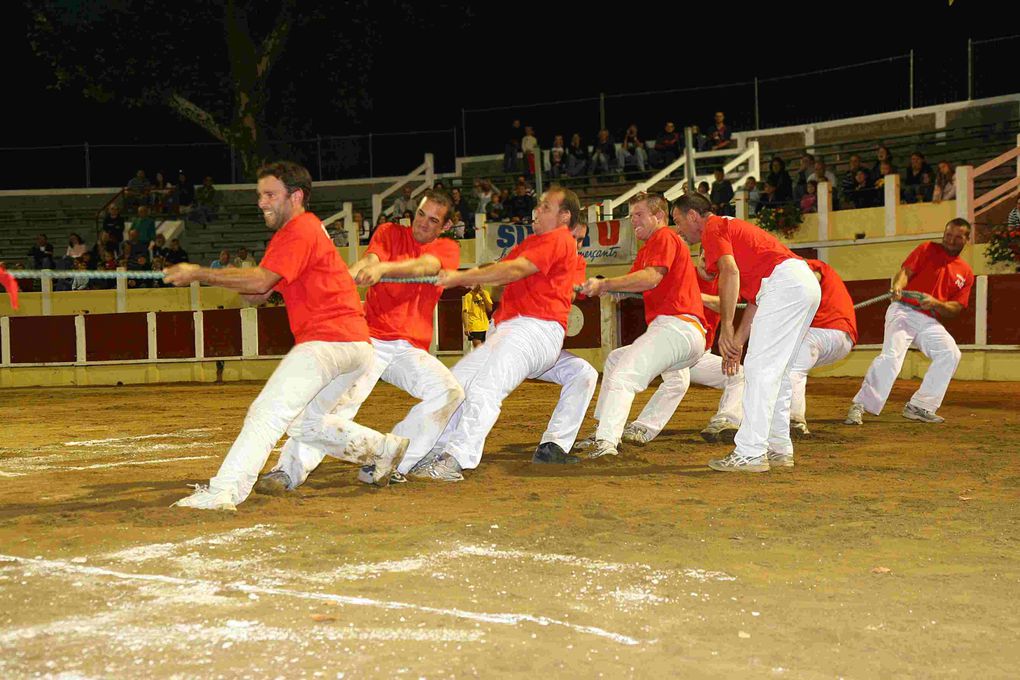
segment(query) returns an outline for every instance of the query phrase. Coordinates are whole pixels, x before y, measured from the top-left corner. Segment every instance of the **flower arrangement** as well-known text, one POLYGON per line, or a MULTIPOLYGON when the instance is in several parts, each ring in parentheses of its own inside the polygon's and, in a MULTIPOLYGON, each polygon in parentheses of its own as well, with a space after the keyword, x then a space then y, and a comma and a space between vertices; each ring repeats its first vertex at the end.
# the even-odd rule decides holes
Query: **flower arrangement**
POLYGON ((803 213, 798 205, 791 203, 774 207, 764 206, 760 208, 757 214, 757 223, 761 228, 774 233, 779 233, 788 238, 798 231, 803 221, 803 213))
POLYGON ((1001 225, 994 228, 989 235, 988 246, 985 254, 989 264, 1003 263, 1020 264, 1020 227, 1015 226, 1001 225))

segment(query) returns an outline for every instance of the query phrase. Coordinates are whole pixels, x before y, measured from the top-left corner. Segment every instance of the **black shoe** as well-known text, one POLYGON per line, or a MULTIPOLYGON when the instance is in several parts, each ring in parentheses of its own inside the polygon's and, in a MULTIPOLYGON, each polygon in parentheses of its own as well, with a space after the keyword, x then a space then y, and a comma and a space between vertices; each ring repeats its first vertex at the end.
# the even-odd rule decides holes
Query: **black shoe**
POLYGON ((567 454, 563 449, 553 442, 546 442, 539 445, 534 454, 532 459, 532 463, 537 464, 572 464, 579 463, 581 459, 577 456, 567 454))

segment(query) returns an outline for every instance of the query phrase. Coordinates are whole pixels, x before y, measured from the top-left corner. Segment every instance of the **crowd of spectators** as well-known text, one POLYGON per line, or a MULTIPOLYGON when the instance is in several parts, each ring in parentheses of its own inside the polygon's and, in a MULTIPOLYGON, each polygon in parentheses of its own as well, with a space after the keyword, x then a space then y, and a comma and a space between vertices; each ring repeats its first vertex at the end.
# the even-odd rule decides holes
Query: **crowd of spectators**
POLYGON ((215 219, 219 210, 219 196, 211 176, 206 176, 201 185, 196 188, 183 172, 179 172, 175 183, 166 179, 162 171, 156 171, 154 180, 150 181, 145 171, 140 169, 125 186, 122 199, 125 213, 135 215, 139 209, 144 207, 152 214, 161 216, 176 217, 205 224, 215 219))

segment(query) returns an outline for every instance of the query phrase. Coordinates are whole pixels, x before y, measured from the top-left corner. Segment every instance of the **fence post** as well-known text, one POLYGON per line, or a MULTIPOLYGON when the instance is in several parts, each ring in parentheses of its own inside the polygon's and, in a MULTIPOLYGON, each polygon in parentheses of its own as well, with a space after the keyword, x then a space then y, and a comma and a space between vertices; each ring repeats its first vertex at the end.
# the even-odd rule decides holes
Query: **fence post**
POLYGON ((48 272, 44 272, 41 278, 41 290, 42 312, 43 316, 48 316, 52 314, 52 304, 53 280, 48 272))
MULTIPOLYGON (((466 158, 468 156, 467 143, 466 120, 466 111, 462 107, 462 132, 463 154, 466 158)), ((456 153, 455 156, 456 159, 456 153)))
POLYGON ((987 345, 988 296, 988 275, 976 276, 975 285, 975 344, 980 346, 987 345))
POLYGON ((749 192, 743 189, 738 189, 735 193, 734 197, 735 203, 735 216, 739 219, 747 221, 749 217, 749 192))
POLYGON ((973 42, 972 38, 968 38, 967 47, 967 62, 968 66, 967 79, 967 97, 968 101, 973 99, 974 90, 973 85, 973 42))
MULTIPOLYGON (((960 165, 955 169, 955 183, 957 196, 956 201, 956 216, 964 219, 973 225, 974 221, 974 183, 973 166, 960 165)), ((971 241, 973 244, 976 229, 971 228, 971 241)))
POLYGON ((685 175, 687 190, 690 194, 696 191, 696 171, 694 153, 694 139, 692 127, 688 126, 685 130, 684 136, 685 140, 685 175))
POLYGON ((434 161, 434 157, 432 153, 427 153, 424 155, 425 171, 425 178, 428 188, 432 188, 434 185, 435 172, 434 161))
POLYGON ((885 236, 895 236, 897 232, 897 216, 900 199, 900 177, 897 173, 884 176, 884 202, 885 236))
POLYGON ((76 358, 75 363, 82 364, 86 363, 87 359, 86 333, 85 324, 85 319, 83 314, 77 314, 74 318, 75 332, 76 358))
POLYGON ((909 109, 914 109, 914 70, 915 66, 914 59, 914 50, 911 48, 909 55, 909 109))
POLYGON ((84 153, 85 175, 85 186, 90 189, 91 186, 90 157, 90 150, 88 142, 84 141, 84 153))
MULTIPOLYGON (((544 190, 543 187, 543 166, 544 160, 541 148, 537 146, 533 154, 535 169, 535 186, 536 196, 541 196, 544 190)), ((525 158, 525 163, 527 163, 527 158, 525 158)))
POLYGON ((832 187, 830 183, 826 182, 821 182, 817 184, 817 203, 818 227, 817 240, 822 241, 829 240, 829 221, 832 208, 832 187))
MULTIPOLYGON (((119 313, 126 312, 127 279, 122 277, 121 277, 116 280, 116 311, 119 313)), ((117 271, 126 271, 126 268, 118 266, 117 271)))
POLYGON ((759 81, 757 75, 754 78, 754 115, 755 129, 760 131, 759 86, 759 81))

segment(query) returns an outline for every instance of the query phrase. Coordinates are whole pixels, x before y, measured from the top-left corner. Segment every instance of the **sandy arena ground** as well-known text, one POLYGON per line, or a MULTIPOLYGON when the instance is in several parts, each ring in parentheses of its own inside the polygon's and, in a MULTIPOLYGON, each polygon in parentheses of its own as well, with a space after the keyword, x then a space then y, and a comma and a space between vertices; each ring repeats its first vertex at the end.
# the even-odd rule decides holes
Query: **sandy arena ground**
MULTIPOLYGON (((1020 666, 1020 384, 954 382, 946 400, 944 426, 917 425, 898 414, 917 382, 899 381, 886 414, 854 429, 839 424, 859 381, 829 379, 809 384, 809 420, 816 437, 799 445, 796 468, 756 476, 712 473, 704 462, 727 451, 697 438, 719 393, 695 387, 661 438, 645 448, 625 448, 620 458, 568 468, 536 469, 528 461, 558 395, 556 387, 529 382, 507 400, 481 467, 460 484, 412 483, 374 490, 357 483, 353 466, 328 460, 302 489, 284 498, 254 496, 235 513, 192 511, 167 507, 215 471, 260 384, 4 390, 0 407, 0 674, 1 678, 289 677, 763 677, 790 678, 1015 677, 1020 666)), ((412 401, 381 383, 358 419, 384 430, 401 418, 412 401)))

